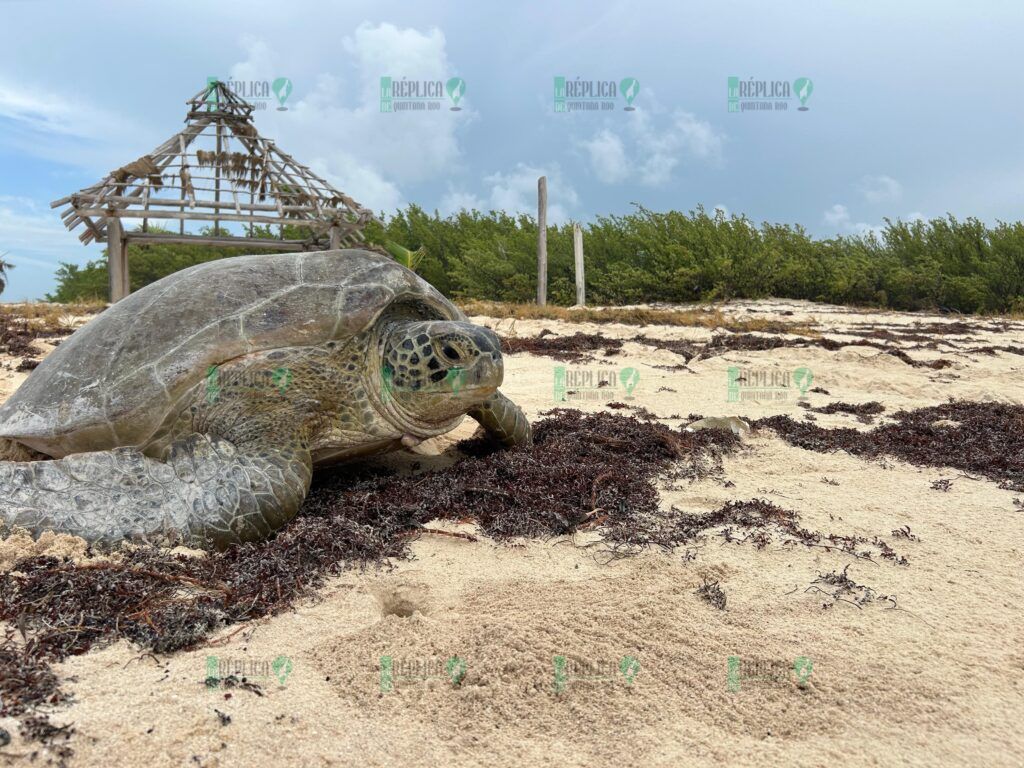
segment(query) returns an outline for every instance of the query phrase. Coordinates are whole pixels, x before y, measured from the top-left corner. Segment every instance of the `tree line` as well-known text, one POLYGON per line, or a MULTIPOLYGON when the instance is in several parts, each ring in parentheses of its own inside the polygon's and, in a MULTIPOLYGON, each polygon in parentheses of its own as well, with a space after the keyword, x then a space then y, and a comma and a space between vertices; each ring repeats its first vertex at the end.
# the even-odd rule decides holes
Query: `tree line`
MULTIPOLYGON (((583 227, 588 303, 614 305, 653 302, 684 302, 775 297, 904 310, 941 310, 967 313, 1024 312, 1024 222, 1000 223, 990 227, 977 219, 936 218, 906 222, 887 220, 879 232, 815 240, 798 224, 754 223, 746 217, 703 210, 655 212, 638 205, 631 214, 602 216, 583 227)), ((412 205, 367 227, 367 242, 418 251, 417 272, 449 297, 530 303, 536 296, 537 221, 531 216, 496 212, 464 211, 444 217, 412 205)), ((175 244, 133 244, 128 248, 132 290, 192 264, 255 251, 175 244)), ((548 301, 569 306, 575 299, 571 222, 548 228, 548 301)), ((62 263, 57 274, 57 289, 46 299, 61 302, 105 298, 107 290, 106 261, 102 259, 80 266, 62 263)), ((286 227, 285 237, 302 237, 301 229, 286 227)), ((259 236, 276 236, 264 229, 259 236)))

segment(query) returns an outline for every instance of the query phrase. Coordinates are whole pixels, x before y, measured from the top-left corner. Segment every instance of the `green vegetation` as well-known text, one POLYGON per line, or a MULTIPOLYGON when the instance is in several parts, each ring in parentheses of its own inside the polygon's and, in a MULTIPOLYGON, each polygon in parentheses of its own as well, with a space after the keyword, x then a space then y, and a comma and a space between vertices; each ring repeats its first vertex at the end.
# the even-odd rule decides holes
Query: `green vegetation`
MULTIPOLYGON (((233 248, 173 243, 169 244, 129 244, 128 254, 131 289, 134 291, 169 274, 194 265, 222 258, 262 252, 252 248, 233 248)), ((47 301, 64 303, 102 301, 108 297, 108 270, 104 250, 104 258, 89 262, 83 267, 62 262, 57 272, 57 290, 46 297, 47 301)), ((285 237, 289 239, 306 237, 298 228, 285 227, 285 237)), ((257 237, 273 238, 278 235, 267 228, 255 232, 257 237)), ((223 229, 218 233, 212 227, 202 230, 203 235, 231 234, 223 229)), ((166 231, 150 225, 148 232, 152 233, 166 231)), ((275 252, 267 249, 266 254, 275 252)))
POLYGON ((7 252, 5 252, 0 255, 0 293, 2 293, 6 287, 7 283, 7 271, 15 266, 3 260, 3 257, 7 255, 7 252))
MULTIPOLYGON (((588 303, 612 305, 645 302, 684 302, 772 296, 905 310, 944 309, 965 312, 1024 312, 1024 223, 1000 223, 991 228, 974 218, 905 222, 887 221, 882 234, 814 240, 800 226, 765 223, 757 226, 744 217, 697 211, 657 213, 640 207, 628 215, 601 217, 584 228, 588 303)), ((399 243, 419 256, 418 271, 445 294, 459 298, 529 303, 535 295, 537 229, 533 217, 464 211, 446 218, 412 206, 367 229, 368 241, 382 245, 399 243)), ((133 289, 190 264, 230 255, 226 249, 169 245, 132 248, 129 255, 133 289)), ((567 306, 574 302, 571 224, 548 228, 549 300, 567 306)), ((62 264, 54 300, 65 301, 105 295, 106 267, 101 260, 81 269, 62 264)))

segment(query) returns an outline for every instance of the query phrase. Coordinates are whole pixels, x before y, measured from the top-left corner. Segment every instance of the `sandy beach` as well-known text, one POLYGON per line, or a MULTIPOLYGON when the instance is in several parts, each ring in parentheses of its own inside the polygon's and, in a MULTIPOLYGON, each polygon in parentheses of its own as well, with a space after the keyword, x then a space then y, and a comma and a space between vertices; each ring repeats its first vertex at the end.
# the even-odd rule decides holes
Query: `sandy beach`
MULTIPOLYGON (((802 525, 818 532, 881 538, 907 559, 906 566, 818 547, 753 544, 714 536, 678 549, 614 558, 596 530, 543 541, 493 542, 423 534, 412 546, 414 558, 380 569, 346 571, 288 613, 224 629, 195 650, 157 656, 121 641, 54 666, 73 702, 51 709, 51 722, 74 725, 70 765, 119 764, 226 766, 299 765, 421 766, 826 765, 1020 765, 1024 751, 1024 619, 1024 494, 962 470, 804 450, 763 429, 744 436, 741 450, 724 458, 722 476, 660 483, 662 507, 707 513, 732 500, 764 499, 798 513, 802 525), (842 571, 875 598, 862 604, 830 597, 816 578, 842 571), (699 597, 700 586, 716 581, 726 598, 724 610, 699 597), (222 679, 235 671, 257 686, 229 687, 222 679)), ((602 412, 613 401, 644 408, 675 429, 691 414, 759 419, 781 414, 804 421, 809 406, 877 401, 886 408, 871 424, 848 413, 814 413, 817 426, 872 429, 896 412, 957 401, 1024 403, 1024 355, 978 348, 1024 346, 1022 321, 861 311, 794 301, 768 300, 724 304, 718 309, 733 320, 769 319, 809 325, 819 337, 849 343, 877 330, 916 361, 947 360, 948 368, 914 366, 873 346, 795 347, 758 351, 736 350, 686 363, 674 351, 626 340, 618 354, 572 363, 526 352, 507 356, 504 390, 535 421, 555 406, 602 412), (935 333, 932 325, 955 323, 953 333, 935 333)), ((715 328, 477 317, 472 318, 508 338, 585 333, 620 339, 710 341, 715 328)), ((0 568, 34 552, 84 557, 84 543, 67 537, 0 540, 0 568)), ((14 740, 0 750, 6 764, 28 763, 39 745, 20 739, 14 717, 0 720, 14 740)), ((476 426, 467 420, 457 431, 392 460, 407 463, 448 450, 476 426)), ((29 375, 8 355, 0 360, 0 401, 29 375)), ((437 523, 443 530, 473 532, 472 524, 437 523)))

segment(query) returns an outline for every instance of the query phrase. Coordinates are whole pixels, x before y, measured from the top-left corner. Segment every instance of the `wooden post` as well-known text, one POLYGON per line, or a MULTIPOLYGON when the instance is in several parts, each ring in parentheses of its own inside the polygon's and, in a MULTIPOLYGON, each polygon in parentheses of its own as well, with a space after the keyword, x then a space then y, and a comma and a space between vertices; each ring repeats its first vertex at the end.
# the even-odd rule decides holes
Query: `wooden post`
MULTIPOLYGON (((222 136, 222 124, 219 120, 216 125, 216 146, 215 169, 215 201, 220 203, 221 174, 222 136)), ((219 219, 214 219, 214 235, 218 236, 221 234, 219 230, 219 219)))
POLYGON ((577 223, 573 223, 573 246, 575 262, 576 305, 581 307, 585 306, 585 278, 584 267, 583 236, 581 226, 577 223))
POLYGON ((123 235, 122 238, 121 278, 121 298, 127 297, 131 293, 128 255, 130 238, 123 235))
POLYGON ((108 271, 110 300, 112 304, 125 297, 124 285, 125 281, 123 276, 126 271, 125 258, 125 252, 122 226, 118 217, 110 215, 106 218, 107 231, 108 271))
POLYGON ((537 304, 541 306, 546 306, 547 278, 547 244, 546 233, 547 186, 546 177, 542 176, 538 181, 538 247, 537 304))
POLYGON ((331 250, 335 250, 341 248, 341 229, 336 223, 330 227, 329 234, 329 246, 331 250))

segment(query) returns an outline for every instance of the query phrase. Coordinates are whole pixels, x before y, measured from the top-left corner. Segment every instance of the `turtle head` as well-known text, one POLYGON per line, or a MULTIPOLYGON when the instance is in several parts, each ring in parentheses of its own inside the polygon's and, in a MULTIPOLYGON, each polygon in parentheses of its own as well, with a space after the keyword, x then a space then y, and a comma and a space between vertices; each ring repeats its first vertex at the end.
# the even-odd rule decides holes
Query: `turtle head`
POLYGON ((449 321, 399 322, 389 330, 383 345, 382 376, 385 397, 392 397, 399 407, 421 422, 440 423, 456 417, 488 399, 499 387, 503 378, 503 365, 499 339, 492 330, 467 322, 449 321))

